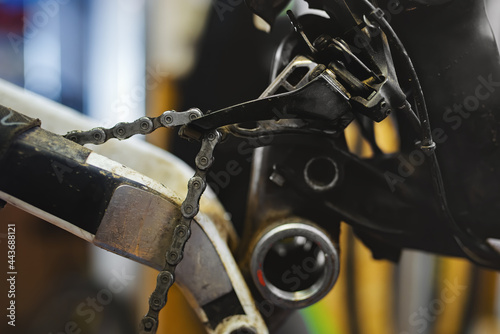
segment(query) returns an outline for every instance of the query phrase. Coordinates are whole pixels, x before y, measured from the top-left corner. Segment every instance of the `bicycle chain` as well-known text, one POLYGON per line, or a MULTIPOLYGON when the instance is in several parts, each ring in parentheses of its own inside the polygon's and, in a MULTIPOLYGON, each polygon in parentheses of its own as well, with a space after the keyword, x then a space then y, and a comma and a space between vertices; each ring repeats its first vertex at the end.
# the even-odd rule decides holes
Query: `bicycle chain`
POLYGON ((87 144, 92 144, 99 145, 104 143, 108 140, 114 138, 121 140, 127 139, 136 134, 148 134, 161 127, 171 127, 185 125, 193 120, 203 116, 202 112, 196 108, 192 108, 184 112, 166 111, 161 115, 155 118, 147 117, 142 117, 132 122, 121 122, 110 128, 99 127, 86 131, 72 131, 67 133, 64 137, 77 143, 82 145, 87 144))
MULTIPOLYGON (((166 253, 166 259, 164 269, 158 273, 156 287, 149 299, 149 310, 140 322, 139 334, 155 334, 158 327, 158 317, 160 310, 166 305, 168 292, 175 280, 175 269, 182 259, 185 245, 191 234, 191 222, 198 212, 200 199, 206 187, 206 174, 213 162, 213 152, 221 137, 220 131, 212 130, 205 133, 202 138, 200 150, 195 159, 196 169, 194 176, 188 181, 188 191, 186 197, 181 206, 182 217, 174 229, 172 243, 166 253)), ((190 109, 184 112, 167 111, 155 118, 143 117, 133 122, 122 122, 109 129, 101 127, 86 131, 71 131, 64 137, 82 145, 89 143, 99 145, 112 138, 123 140, 137 134, 148 134, 160 127, 169 127, 185 125, 195 119, 204 116, 199 109, 190 109)))

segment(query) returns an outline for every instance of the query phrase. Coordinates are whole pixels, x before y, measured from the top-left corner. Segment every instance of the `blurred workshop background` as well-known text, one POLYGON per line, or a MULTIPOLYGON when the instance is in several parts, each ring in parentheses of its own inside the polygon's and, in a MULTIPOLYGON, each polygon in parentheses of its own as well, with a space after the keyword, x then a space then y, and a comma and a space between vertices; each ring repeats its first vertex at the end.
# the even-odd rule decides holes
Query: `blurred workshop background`
MULTIPOLYGON (((263 24, 252 16, 242 0, 0 0, 0 78, 75 109, 98 120, 105 127, 120 121, 131 121, 143 115, 156 116, 169 109, 184 110, 190 107, 212 110, 258 97, 269 82, 269 71, 273 54, 281 38, 291 31, 287 18, 281 16, 271 34, 255 28, 263 24)), ((496 272, 480 269, 466 261, 407 251, 399 264, 372 260, 370 251, 355 239, 348 226, 342 226, 342 266, 340 278, 331 293, 322 301, 299 312, 280 333, 291 334, 487 334, 500 332, 500 277, 496 272)), ((155 285, 156 271, 99 249, 68 233, 8 205, 0 214, 1 225, 17 222, 18 325, 14 330, 1 321, 0 333, 68 333, 65 324, 73 319, 84 333, 135 333, 139 319, 146 310, 147 300, 155 285), (92 320, 80 317, 76 309, 91 310, 87 300, 95 298, 116 274, 123 278, 123 290, 115 294, 107 306, 94 310, 92 320)), ((174 288, 162 317, 159 333, 203 333, 202 327, 178 290, 174 288)), ((218 194, 240 229, 246 202, 244 184, 249 172, 248 162, 244 159, 240 162, 246 171, 218 194)), ((170 151, 191 163, 194 154, 170 132, 166 130, 149 135, 146 140, 170 151)), ((389 121, 377 126, 377 138, 387 152, 397 151, 397 136, 389 121)), ((495 32, 500 35, 500 0, 487 0, 488 12, 495 32)), ((357 154, 370 155, 368 149, 351 126, 348 132, 350 149, 357 154)), ((295 0, 290 6, 299 14, 307 10, 307 3, 295 0)), ((0 234, 0 256, 4 256, 6 243, 0 234)), ((1 308, 5 309, 4 287, 0 298, 1 308)))

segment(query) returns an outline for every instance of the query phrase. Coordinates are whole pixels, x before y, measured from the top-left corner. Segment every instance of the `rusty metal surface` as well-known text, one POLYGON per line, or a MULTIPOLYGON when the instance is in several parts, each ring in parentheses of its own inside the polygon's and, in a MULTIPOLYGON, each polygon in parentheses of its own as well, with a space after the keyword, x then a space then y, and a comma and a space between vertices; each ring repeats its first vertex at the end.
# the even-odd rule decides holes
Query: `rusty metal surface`
POLYGON ((165 253, 171 242, 171 237, 176 222, 181 216, 179 207, 161 196, 128 185, 124 185, 117 188, 112 197, 109 205, 94 239, 94 244, 100 247, 153 267, 160 270, 163 266, 165 261, 165 253))

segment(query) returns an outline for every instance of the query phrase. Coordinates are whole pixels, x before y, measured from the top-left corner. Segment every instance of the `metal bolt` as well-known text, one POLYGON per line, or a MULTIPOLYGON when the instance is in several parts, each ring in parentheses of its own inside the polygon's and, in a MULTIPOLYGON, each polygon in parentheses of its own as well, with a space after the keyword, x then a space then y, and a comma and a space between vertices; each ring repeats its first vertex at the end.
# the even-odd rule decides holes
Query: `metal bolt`
POLYGON ((117 128, 117 134, 121 136, 125 134, 125 129, 123 128, 117 128))
POLYGON ((189 119, 192 120, 199 118, 197 117, 199 116, 195 113, 190 113, 189 115, 189 119))
POLYGON ((186 205, 184 209, 185 212, 189 214, 193 212, 193 208, 192 205, 186 205))
POLYGON ((192 184, 195 189, 199 189, 201 187, 201 183, 197 180, 192 183, 194 184, 192 184))
POLYGON ((103 143, 105 141, 106 135, 103 129, 104 128, 95 128, 91 133, 92 138, 97 142, 99 143, 103 143))
POLYGON ((204 156, 202 156, 201 158, 200 156, 199 163, 203 166, 204 166, 208 164, 208 158, 204 156))
POLYGON ((148 319, 148 321, 147 319, 144 323, 144 327, 148 330, 151 330, 153 327, 153 323, 152 321, 148 319))
POLYGON ((171 261, 175 261, 178 257, 178 253, 176 251, 172 251, 169 253, 169 257, 171 261))
POLYGON ((321 50, 325 49, 328 46, 329 42, 329 37, 325 35, 320 35, 313 43, 313 45, 316 49, 321 50))
POLYGON ((148 122, 145 121, 141 123, 140 126, 143 130, 145 130, 149 128, 149 126, 148 122))
POLYGON ((182 228, 179 228, 177 231, 177 236, 182 238, 183 237, 186 235, 186 231, 182 228))
POLYGON ((211 141, 215 139, 216 137, 214 133, 209 133, 207 137, 209 141, 210 140, 211 141))
POLYGON ((168 284, 170 282, 170 278, 166 275, 163 275, 161 278, 162 283, 164 284, 168 284))
POLYGON ((168 116, 168 115, 164 117, 165 123, 169 124, 173 122, 173 118, 172 116, 168 116))
POLYGON ((272 182, 281 187, 283 186, 285 182, 285 178, 280 174, 275 171, 270 175, 269 179, 272 181, 272 182))

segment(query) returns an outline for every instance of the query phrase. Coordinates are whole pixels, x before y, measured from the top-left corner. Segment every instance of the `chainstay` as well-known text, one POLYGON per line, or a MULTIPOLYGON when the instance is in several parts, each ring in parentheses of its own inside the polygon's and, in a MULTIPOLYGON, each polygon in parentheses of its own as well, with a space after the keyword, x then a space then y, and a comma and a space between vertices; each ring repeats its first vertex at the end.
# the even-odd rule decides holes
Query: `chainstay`
POLYGON ((182 259, 185 245, 191 234, 191 223, 193 219, 199 211, 199 201, 206 187, 206 174, 213 161, 213 151, 221 138, 221 134, 216 130, 212 130, 203 136, 201 148, 195 160, 196 166, 196 171, 194 175, 188 182, 188 191, 185 199, 181 206, 182 217, 175 228, 172 242, 170 247, 166 253, 166 262, 162 271, 160 271, 157 277, 157 285, 149 300, 149 309, 147 313, 140 322, 139 334, 155 334, 157 330, 159 321, 158 318, 160 310, 166 305, 168 291, 175 281, 175 268, 182 259))
POLYGON ((146 135, 161 127, 171 127, 189 124, 193 120, 203 116, 202 112, 196 108, 192 108, 184 112, 166 111, 161 115, 157 117, 142 117, 132 122, 121 122, 110 128, 99 127, 86 131, 72 131, 63 136, 81 145, 90 144, 100 145, 111 139, 115 138, 121 140, 126 139, 138 134, 146 135))

